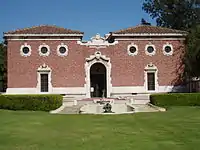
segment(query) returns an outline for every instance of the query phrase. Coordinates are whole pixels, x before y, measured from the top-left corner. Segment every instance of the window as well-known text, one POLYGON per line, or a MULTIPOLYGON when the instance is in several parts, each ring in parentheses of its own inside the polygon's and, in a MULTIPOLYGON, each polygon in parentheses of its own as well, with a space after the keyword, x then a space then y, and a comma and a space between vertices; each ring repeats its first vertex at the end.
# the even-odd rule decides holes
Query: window
POLYGON ((131 46, 129 50, 131 54, 132 53, 135 53, 137 49, 135 48, 137 47, 131 46))
POLYGON ((168 44, 163 45, 163 51, 164 55, 168 56, 173 54, 173 46, 171 44, 167 43, 168 44))
POLYGON ((166 53, 170 53, 171 51, 171 47, 170 46, 166 46, 165 49, 165 50, 166 53))
POLYGON ((41 53, 46 54, 48 51, 49 50, 45 47, 42 47, 41 49, 41 53))
POLYGON ((146 92, 151 92, 149 93, 153 92, 157 92, 159 90, 158 86, 159 88, 158 79, 158 68, 152 63, 151 63, 147 64, 147 65, 144 70, 145 70, 145 84, 144 82, 146 92))
POLYGON ((147 49, 148 53, 153 53, 154 49, 152 46, 148 46, 147 49))
POLYGON ((148 86, 147 84, 148 91, 154 91, 155 89, 155 73, 147 73, 147 82, 148 86))
POLYGON ((39 46, 39 55, 42 56, 48 56, 50 53, 50 47, 48 45, 44 44, 43 44, 39 46))
POLYGON ((138 49, 137 45, 133 44, 129 44, 131 45, 128 45, 127 50, 129 55, 134 56, 138 54, 138 49))
POLYGON ((58 56, 67 56, 68 54, 68 49, 67 45, 66 45, 63 43, 62 42, 59 46, 58 44, 57 51, 58 56))
POLYGON ((22 50, 24 54, 28 54, 30 50, 29 49, 28 47, 24 47, 22 50))
POLYGON ((59 50, 60 53, 63 54, 66 52, 66 48, 64 47, 60 47, 59 50))
POLYGON ((155 55, 156 51, 155 46, 150 44, 151 45, 146 45, 145 49, 145 53, 150 56, 155 55))
POLYGON ((26 57, 31 55, 31 47, 29 44, 28 46, 26 42, 25 44, 21 46, 20 51, 21 56, 25 56, 26 57))
POLYGON ((41 84, 40 88, 41 86, 41 92, 48 92, 48 74, 40 74, 41 84))

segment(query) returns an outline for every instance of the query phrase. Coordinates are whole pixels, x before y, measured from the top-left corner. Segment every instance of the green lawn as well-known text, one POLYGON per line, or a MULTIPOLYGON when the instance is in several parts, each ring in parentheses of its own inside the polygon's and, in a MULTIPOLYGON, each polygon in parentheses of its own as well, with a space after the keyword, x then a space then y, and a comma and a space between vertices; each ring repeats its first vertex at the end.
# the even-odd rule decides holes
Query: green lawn
POLYGON ((51 115, 47 113, 41 112, 12 111, 0 110, 0 150, 187 150, 200 150, 200 108, 184 107, 172 107, 167 112, 157 113, 141 113, 130 115, 113 115, 109 116, 105 115, 51 115))

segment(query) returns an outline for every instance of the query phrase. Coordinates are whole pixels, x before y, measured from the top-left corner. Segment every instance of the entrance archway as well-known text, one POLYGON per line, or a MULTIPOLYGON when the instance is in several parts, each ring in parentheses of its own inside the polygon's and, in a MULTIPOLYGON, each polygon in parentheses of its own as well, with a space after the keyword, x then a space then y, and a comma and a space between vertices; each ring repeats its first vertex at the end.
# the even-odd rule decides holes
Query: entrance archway
POLYGON ((105 88, 105 97, 110 97, 111 95, 112 84, 111 83, 111 67, 110 58, 105 56, 106 55, 102 55, 100 51, 98 51, 93 54, 95 55, 90 55, 87 59, 86 57, 85 68, 85 72, 86 78, 85 76, 86 85, 85 83, 86 92, 86 96, 87 98, 91 98, 92 97, 91 93, 95 91, 93 90, 95 89, 91 88, 91 71, 93 75, 94 74, 96 73, 92 71, 95 66, 100 66, 100 68, 104 71, 100 71, 105 73, 102 74, 106 75, 104 77, 106 83, 104 84, 105 88))
POLYGON ((90 71, 90 83, 91 93, 91 97, 107 97, 107 82, 106 77, 107 75, 106 71, 106 67, 101 63, 95 63, 91 66, 90 71))

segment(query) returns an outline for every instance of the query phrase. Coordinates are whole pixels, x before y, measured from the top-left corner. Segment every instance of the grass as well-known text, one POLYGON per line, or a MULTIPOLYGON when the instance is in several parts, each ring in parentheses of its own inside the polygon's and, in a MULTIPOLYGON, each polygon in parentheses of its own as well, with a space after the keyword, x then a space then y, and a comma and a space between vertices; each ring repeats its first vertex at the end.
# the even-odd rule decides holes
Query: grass
POLYGON ((198 150, 200 146, 200 108, 196 107, 172 107, 167 112, 157 113, 141 113, 130 115, 114 115, 110 116, 104 115, 53 115, 43 112, 11 111, 0 110, 0 150, 134 150, 187 150, 198 150))

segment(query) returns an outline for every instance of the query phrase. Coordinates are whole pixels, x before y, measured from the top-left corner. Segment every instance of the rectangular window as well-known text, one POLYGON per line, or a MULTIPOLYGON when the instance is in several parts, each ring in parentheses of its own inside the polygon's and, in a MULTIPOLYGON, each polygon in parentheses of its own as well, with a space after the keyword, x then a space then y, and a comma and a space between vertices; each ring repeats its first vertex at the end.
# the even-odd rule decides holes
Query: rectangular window
POLYGON ((147 73, 147 80, 148 84, 147 82, 148 86, 148 90, 150 91, 154 91, 155 89, 155 73, 147 73))
POLYGON ((41 92, 48 92, 48 74, 40 74, 41 80, 41 92))

